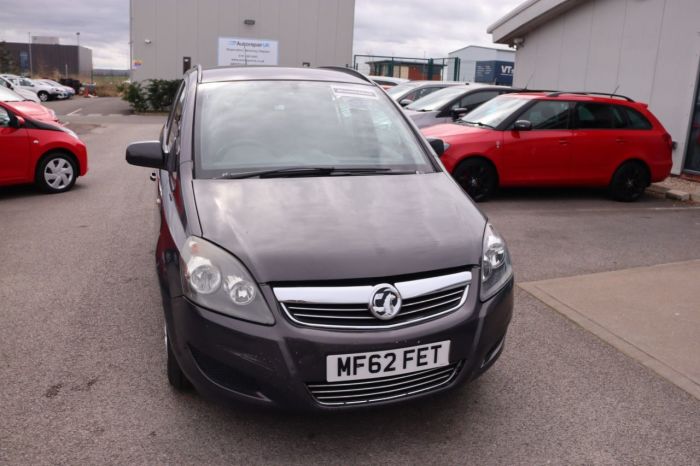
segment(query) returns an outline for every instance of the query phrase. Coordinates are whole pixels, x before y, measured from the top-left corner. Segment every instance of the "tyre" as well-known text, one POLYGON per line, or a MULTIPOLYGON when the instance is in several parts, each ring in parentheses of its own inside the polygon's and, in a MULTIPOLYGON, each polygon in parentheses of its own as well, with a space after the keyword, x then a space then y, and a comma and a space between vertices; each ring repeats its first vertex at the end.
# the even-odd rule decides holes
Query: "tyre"
POLYGON ((169 383, 172 387, 179 391, 184 391, 191 387, 191 384, 180 367, 172 350, 170 342, 167 335, 167 327, 165 333, 165 340, 167 355, 167 375, 169 383))
POLYGON ((462 161, 454 171, 453 176, 458 183, 475 202, 484 201, 493 195, 498 185, 498 175, 495 167, 488 160, 477 158, 473 158, 462 161))
POLYGON ((59 152, 57 153, 52 153, 42 159, 37 169, 36 178, 36 183, 41 190, 47 193, 59 193, 67 191, 71 189, 75 183, 78 175, 77 165, 71 156, 59 152))
POLYGON ((640 162, 634 161, 630 161, 622 164, 616 171, 613 176, 609 187, 609 191, 612 198, 618 201, 625 202, 630 202, 638 200, 643 194, 650 183, 650 177, 649 172, 646 166, 640 162))
POLYGON ((40 91, 37 95, 42 102, 47 102, 49 99, 49 95, 48 93, 44 91, 40 91))

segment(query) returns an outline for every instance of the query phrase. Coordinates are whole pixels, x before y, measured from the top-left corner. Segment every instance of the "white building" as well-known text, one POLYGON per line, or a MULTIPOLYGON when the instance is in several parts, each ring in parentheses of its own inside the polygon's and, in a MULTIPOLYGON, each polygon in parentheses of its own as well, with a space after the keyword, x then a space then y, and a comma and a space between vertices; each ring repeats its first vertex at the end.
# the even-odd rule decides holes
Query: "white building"
POLYGON ((697 97, 700 68, 700 0, 528 0, 487 29, 497 43, 517 46, 514 85, 534 88, 578 91, 615 92, 649 104, 652 112, 658 117, 677 143, 673 156, 673 173, 678 174, 683 171, 700 175, 700 102, 697 97))
MULTIPOLYGON (((501 48, 487 47, 470 45, 452 52, 447 55, 451 58, 459 58, 459 74, 458 81, 475 81, 476 69, 476 63, 479 61, 496 61, 513 63, 515 60, 515 51, 501 48)), ((448 69, 446 76, 454 77, 454 72, 455 60, 449 60, 448 69)))
POLYGON ((231 64, 297 66, 351 65, 352 59, 355 0, 130 0, 130 24, 132 80, 139 81, 151 78, 173 79, 182 76, 184 70, 197 64, 207 67, 223 66, 231 64))

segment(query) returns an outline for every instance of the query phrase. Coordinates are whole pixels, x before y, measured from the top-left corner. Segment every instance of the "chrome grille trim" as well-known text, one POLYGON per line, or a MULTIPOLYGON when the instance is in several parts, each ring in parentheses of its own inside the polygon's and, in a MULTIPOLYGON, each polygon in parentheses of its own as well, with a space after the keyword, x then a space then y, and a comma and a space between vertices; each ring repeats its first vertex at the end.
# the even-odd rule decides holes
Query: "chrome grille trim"
POLYGON ((389 329, 413 324, 447 314, 456 310, 466 302, 472 276, 471 272, 460 272, 447 275, 403 282, 396 282, 395 286, 401 294, 403 301, 402 309, 394 320, 384 321, 377 319, 369 312, 368 305, 373 286, 323 287, 275 287, 273 291, 287 317, 293 322, 299 325, 318 328, 351 329, 358 330, 389 329), (405 319, 409 314, 415 317, 405 319))
POLYGON ((449 384, 459 372, 461 364, 452 364, 448 366, 397 376, 351 382, 317 383, 308 383, 307 387, 317 402, 322 405, 331 406, 351 405, 384 401, 400 398, 436 389, 449 384))

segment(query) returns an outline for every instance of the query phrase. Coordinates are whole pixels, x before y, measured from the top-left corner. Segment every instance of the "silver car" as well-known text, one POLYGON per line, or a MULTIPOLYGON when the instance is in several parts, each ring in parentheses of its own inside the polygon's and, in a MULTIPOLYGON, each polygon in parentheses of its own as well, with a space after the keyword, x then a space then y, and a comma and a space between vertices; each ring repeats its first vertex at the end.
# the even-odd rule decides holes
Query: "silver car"
POLYGON ((450 123, 486 102, 499 95, 518 90, 508 87, 473 83, 469 83, 465 86, 452 86, 437 91, 410 104, 406 108, 407 114, 419 128, 427 127, 443 123, 450 123))
POLYGON ((42 103, 52 99, 62 99, 66 97, 66 93, 64 90, 54 86, 47 85, 29 78, 13 75, 1 75, 8 80, 14 85, 15 89, 20 88, 35 93, 42 103))
POLYGON ((39 98, 36 93, 21 88, 14 85, 7 79, 3 77, 0 77, 0 86, 8 89, 14 92, 24 99, 37 103, 41 103, 39 98))
POLYGON ((404 107, 419 99, 443 88, 454 86, 462 86, 466 84, 462 82, 444 81, 411 81, 395 86, 386 91, 390 97, 404 107))

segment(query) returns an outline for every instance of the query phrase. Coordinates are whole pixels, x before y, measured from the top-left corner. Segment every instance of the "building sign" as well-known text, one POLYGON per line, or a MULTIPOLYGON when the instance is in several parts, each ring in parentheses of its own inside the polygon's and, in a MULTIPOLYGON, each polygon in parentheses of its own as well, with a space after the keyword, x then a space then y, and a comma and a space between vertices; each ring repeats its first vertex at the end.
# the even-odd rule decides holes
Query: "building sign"
POLYGON ((132 69, 136 70, 137 69, 141 68, 142 64, 143 66, 143 61, 139 59, 134 59, 132 63, 132 69))
POLYGON ((262 65, 273 66, 278 65, 278 41, 242 38, 230 38, 220 37, 218 48, 218 66, 243 65, 250 65, 257 66, 262 65))

